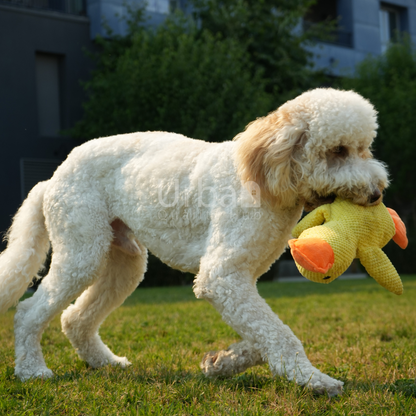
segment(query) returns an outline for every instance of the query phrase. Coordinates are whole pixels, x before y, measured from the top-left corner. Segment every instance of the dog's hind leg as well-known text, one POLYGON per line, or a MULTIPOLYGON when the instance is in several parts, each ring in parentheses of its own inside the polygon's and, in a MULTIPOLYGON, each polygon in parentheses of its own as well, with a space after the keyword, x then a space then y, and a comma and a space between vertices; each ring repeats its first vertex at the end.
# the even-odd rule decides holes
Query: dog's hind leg
POLYGON ((42 354, 40 342, 43 332, 53 317, 67 307, 71 301, 78 297, 86 288, 92 284, 100 273, 100 269, 105 265, 105 258, 110 246, 112 237, 111 228, 100 228, 96 223, 91 226, 91 230, 95 229, 95 233, 91 232, 89 238, 84 235, 81 244, 79 240, 64 239, 55 243, 50 270, 33 296, 18 304, 15 316, 15 349, 16 353, 15 368, 15 373, 22 381, 34 377, 47 378, 52 376, 52 371, 47 368, 42 354))
POLYGON ((63 330, 76 350, 81 359, 87 361, 89 365, 95 368, 108 364, 126 366, 130 364, 127 358, 114 355, 101 339, 98 333, 99 327, 106 317, 124 301, 136 288, 142 280, 146 269, 147 255, 147 249, 138 243, 139 253, 135 255, 128 254, 116 246, 112 246, 105 269, 97 281, 91 286, 76 300, 75 304, 71 305, 64 311, 61 320, 63 330))
POLYGON ((246 340, 241 341, 241 342, 233 344, 226 350, 215 352, 216 351, 211 351, 205 354, 200 365, 203 372, 207 377, 226 376, 231 376, 245 371, 250 367, 266 363, 266 361, 262 358, 260 350, 255 348, 253 344, 246 340))

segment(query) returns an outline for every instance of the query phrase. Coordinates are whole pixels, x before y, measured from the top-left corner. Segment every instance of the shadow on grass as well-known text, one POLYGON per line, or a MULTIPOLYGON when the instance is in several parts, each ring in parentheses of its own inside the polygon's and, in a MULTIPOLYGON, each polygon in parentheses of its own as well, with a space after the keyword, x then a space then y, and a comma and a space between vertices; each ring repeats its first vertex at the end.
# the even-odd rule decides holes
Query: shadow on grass
POLYGON ((406 397, 415 397, 416 399, 416 384, 415 379, 400 379, 395 381, 395 383, 389 385, 385 385, 385 387, 393 393, 401 393, 406 397))
MULTIPOLYGON (((252 392, 273 387, 277 391, 289 388, 304 389, 283 377, 274 377, 271 375, 260 375, 250 371, 230 377, 225 377, 209 378, 205 376, 199 371, 192 371, 181 369, 173 369, 167 366, 163 365, 159 368, 150 370, 144 367, 138 366, 134 368, 122 369, 118 367, 105 366, 98 369, 94 369, 84 362, 79 360, 74 370, 59 375, 59 369, 51 379, 43 380, 31 380, 39 383, 60 384, 70 382, 77 382, 81 380, 107 379, 112 382, 117 383, 123 382, 128 383, 133 382, 141 385, 158 386, 162 384, 180 387, 191 386, 195 388, 221 388, 234 391, 236 390, 248 392, 252 392)), ((13 369, 10 366, 7 379, 19 381, 13 374, 13 369)))
POLYGON ((348 394, 353 391, 361 391, 367 393, 376 390, 386 392, 388 391, 394 394, 394 393, 401 394, 406 397, 416 397, 416 384, 415 379, 399 379, 392 383, 382 384, 375 382, 369 381, 361 382, 351 381, 347 381, 344 386, 346 394, 348 394))
MULTIPOLYGON (((250 392, 259 391, 272 388, 277 392, 289 389, 294 389, 299 390, 299 394, 310 394, 317 397, 323 396, 313 392, 307 388, 297 385, 283 377, 277 377, 261 375, 254 373, 245 373, 231 377, 206 378, 203 374, 182 370, 143 371, 137 370, 127 372, 111 371, 112 368, 93 369, 86 365, 84 370, 76 370, 60 375, 56 375, 48 381, 54 384, 58 384, 66 382, 75 382, 84 379, 91 379, 97 377, 104 377, 116 383, 125 380, 143 385, 158 386, 162 384, 169 385, 184 386, 191 386, 194 388, 202 388, 206 387, 214 389, 219 387, 228 390, 246 392, 250 392)), ((370 392, 375 390, 401 394, 406 397, 416 398, 416 384, 414 379, 398 379, 394 383, 380 384, 376 382, 359 382, 344 380, 345 385, 344 394, 348 396, 354 391, 370 392)))
MULTIPOLYGON (((298 396, 306 397, 325 398, 325 395, 316 394, 306 387, 299 386, 283 377, 275 377, 271 375, 260 375, 255 372, 250 371, 231 377, 208 378, 199 372, 180 369, 173 369, 163 366, 159 369, 150 370, 141 366, 120 371, 120 368, 111 366, 94 369, 82 361, 78 361, 75 370, 61 374, 56 374, 53 378, 46 380, 34 380, 35 384, 61 385, 70 382, 77 383, 81 381, 86 381, 102 383, 104 379, 112 383, 122 383, 126 385, 136 384, 142 386, 154 387, 159 389, 161 385, 170 386, 179 392, 190 395, 192 399, 196 392, 206 391, 216 395, 220 391, 238 391, 242 393, 254 393, 268 390, 272 390, 279 394, 285 394, 290 390, 298 396)), ((371 381, 359 381, 349 380, 337 377, 345 382, 343 395, 331 398, 331 400, 342 400, 355 392, 369 393, 374 391, 383 392, 389 392, 409 398, 416 398, 416 384, 414 379, 398 379, 393 383, 383 384, 371 381)), ((14 386, 17 392, 20 388, 30 389, 34 387, 31 382, 27 383, 23 382, 14 386)), ((13 373, 13 369, 8 367, 6 379, 18 381, 13 373)))
POLYGON ((224 377, 208 378, 200 372, 177 370, 169 370, 162 371, 146 371, 143 373, 139 370, 134 372, 131 376, 134 382, 143 385, 155 386, 157 389, 161 385, 174 386, 176 390, 183 392, 181 393, 194 392, 210 392, 215 395, 225 391, 239 392, 245 394, 254 394, 272 390, 277 394, 296 391, 298 396, 310 395, 311 396, 322 397, 322 395, 314 394, 310 389, 297 385, 283 377, 274 377, 271 375, 259 375, 251 371, 231 377, 224 377))

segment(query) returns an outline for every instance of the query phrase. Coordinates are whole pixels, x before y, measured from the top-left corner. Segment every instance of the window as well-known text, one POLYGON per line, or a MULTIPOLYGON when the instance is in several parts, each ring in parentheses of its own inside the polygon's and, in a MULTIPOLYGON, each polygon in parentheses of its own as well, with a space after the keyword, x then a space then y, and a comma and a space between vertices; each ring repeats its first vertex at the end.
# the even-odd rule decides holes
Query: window
POLYGON ((305 17, 305 21, 306 20, 313 23, 317 23, 327 21, 335 20, 337 17, 337 8, 336 1, 330 0, 319 0, 310 7, 305 17))
POLYGON ((352 11, 350 4, 347 0, 318 0, 313 4, 311 5, 304 17, 304 28, 309 29, 319 23, 332 22, 336 22, 334 29, 330 31, 328 38, 318 39, 323 42, 335 44, 341 46, 352 47, 352 11))
POLYGON ((36 53, 36 77, 37 95, 38 123, 39 135, 46 137, 54 137, 58 136, 61 129, 61 113, 60 74, 60 62, 62 58, 58 55, 45 54, 41 53, 36 53))
POLYGON ((404 29, 401 26, 401 13, 400 9, 396 8, 386 5, 382 5, 380 9, 380 29, 381 43, 382 53, 384 53, 390 43, 396 41, 400 32, 404 29))

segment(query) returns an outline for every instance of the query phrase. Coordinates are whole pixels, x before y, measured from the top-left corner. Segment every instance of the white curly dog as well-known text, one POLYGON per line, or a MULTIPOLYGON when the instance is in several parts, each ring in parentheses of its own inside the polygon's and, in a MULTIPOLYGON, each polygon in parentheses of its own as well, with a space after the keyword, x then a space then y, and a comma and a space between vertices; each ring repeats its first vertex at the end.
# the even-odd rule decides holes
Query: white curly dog
POLYGON ((384 164, 372 158, 370 148, 377 131, 376 113, 372 105, 357 93, 332 89, 314 89, 288 102, 267 116, 254 121, 231 142, 209 143, 166 132, 133 133, 92 140, 74 149, 50 180, 36 184, 17 213, 8 234, 8 248, 0 255, 0 312, 4 312, 20 298, 43 263, 50 244, 54 247, 50 270, 33 296, 18 304, 15 319, 15 374, 22 380, 37 377, 50 377, 54 374, 45 364, 40 345, 41 335, 53 317, 67 307, 62 316, 62 328, 81 358, 94 368, 109 364, 125 366, 130 364, 126 358, 115 356, 99 337, 98 330, 102 321, 130 295, 142 280, 146 268, 147 248, 167 264, 177 269, 197 274, 193 289, 196 297, 208 300, 243 339, 226 350, 205 355, 200 367, 207 376, 235 374, 267 361, 273 373, 329 395, 341 394, 343 383, 322 373, 310 363, 299 340, 258 294, 255 282, 285 250, 292 229, 300 217, 305 206, 312 208, 337 195, 365 205, 380 203, 382 190, 389 184, 384 164))

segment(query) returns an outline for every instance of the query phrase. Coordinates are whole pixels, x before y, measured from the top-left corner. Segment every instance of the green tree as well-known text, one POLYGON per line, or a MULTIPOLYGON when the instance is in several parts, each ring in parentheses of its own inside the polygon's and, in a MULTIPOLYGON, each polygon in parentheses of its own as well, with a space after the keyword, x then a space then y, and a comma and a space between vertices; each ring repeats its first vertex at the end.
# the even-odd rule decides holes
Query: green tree
POLYGON ((135 131, 158 130, 170 131, 209 141, 220 141, 232 139, 247 123, 270 110, 272 98, 265 91, 261 70, 254 69, 245 50, 233 39, 221 39, 207 31, 200 33, 192 22, 183 18, 170 19, 155 29, 143 27, 141 15, 136 12, 129 22, 128 36, 113 36, 97 39, 100 50, 93 57, 96 63, 96 70, 85 86, 89 99, 84 105, 84 117, 70 133, 85 140, 91 138, 135 131))
POLYGON ((416 242, 416 174, 414 158, 416 154, 416 129, 415 125, 416 91, 416 50, 408 38, 404 42, 392 44, 383 55, 375 57, 368 57, 357 66, 353 77, 347 77, 342 82, 342 88, 353 89, 369 99, 374 105, 378 112, 379 126, 378 136, 375 142, 374 151, 375 156, 386 163, 390 174, 391 184, 385 195, 385 203, 398 211, 407 225, 409 238, 409 248, 401 254, 393 254, 397 260, 392 261, 405 271, 416 272, 416 261, 411 253, 412 247, 416 242))
POLYGON ((224 38, 233 39, 246 49, 255 68, 262 70, 267 83, 267 90, 273 93, 279 103, 283 102, 309 89, 325 82, 325 77, 322 71, 313 70, 312 54, 307 47, 315 43, 318 38, 323 39, 330 36, 331 31, 334 27, 335 22, 326 22, 322 24, 308 25, 307 29, 302 25, 303 19, 309 8, 317 0, 190 0, 195 8, 195 15, 199 19, 201 31, 208 31, 214 34, 219 34, 224 38))

